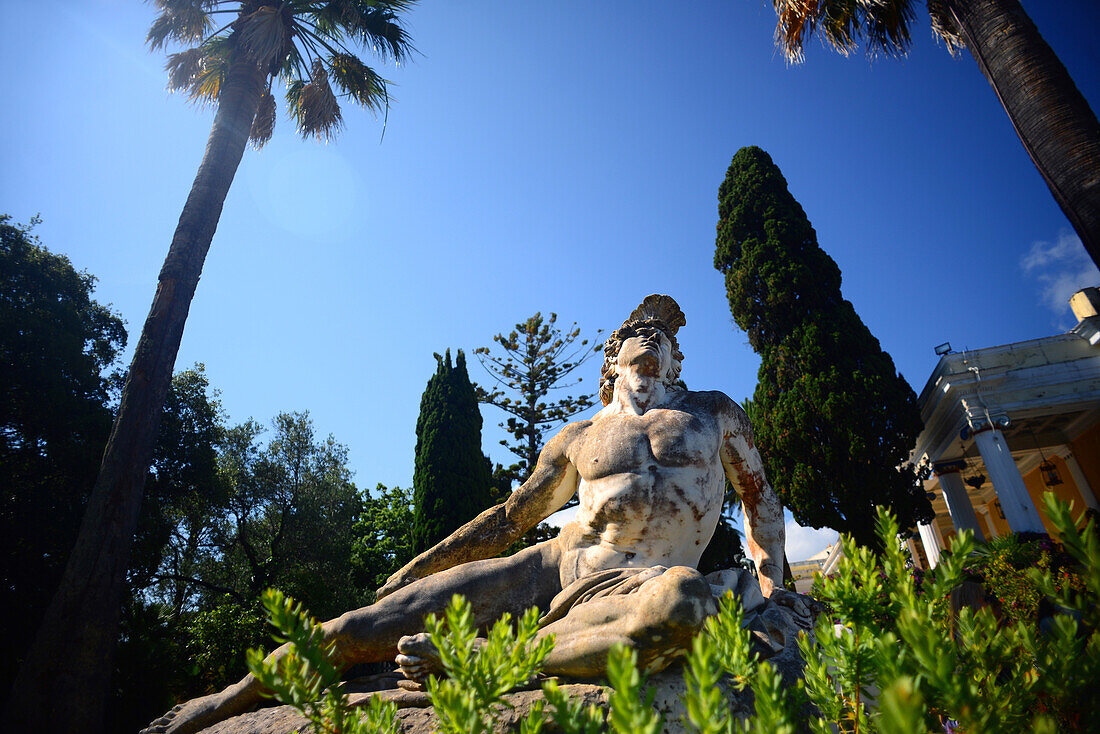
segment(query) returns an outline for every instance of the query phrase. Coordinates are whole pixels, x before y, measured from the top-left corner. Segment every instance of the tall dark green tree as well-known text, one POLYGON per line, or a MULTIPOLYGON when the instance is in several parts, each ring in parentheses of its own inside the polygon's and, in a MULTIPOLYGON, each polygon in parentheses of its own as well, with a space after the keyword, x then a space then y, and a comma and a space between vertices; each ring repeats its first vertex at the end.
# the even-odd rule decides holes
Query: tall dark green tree
POLYGON ((430 547, 492 504, 490 464, 481 451, 481 434, 482 420, 474 387, 469 379, 464 353, 460 349, 453 365, 449 349, 444 357, 436 354, 437 370, 429 380, 423 394, 416 428, 417 440, 415 459, 414 488, 413 549, 417 554, 430 547))
POLYGON ((754 146, 737 151, 720 188, 715 267, 724 274, 732 315, 762 359, 752 410, 754 433, 772 483, 800 525, 828 527, 852 534, 860 542, 874 544, 875 505, 887 505, 907 527, 933 514, 913 469, 904 464, 922 426, 914 392, 841 293, 841 273, 835 262, 818 246, 815 232, 801 206, 788 191, 787 182, 766 152, 754 146))
MULTIPOLYGON (((112 385, 117 383, 116 358, 126 342, 126 331, 118 314, 93 299, 95 277, 76 270, 66 256, 51 253, 32 232, 36 219, 29 225, 13 225, 7 215, 0 215, 0 558, 0 606, 15 629, 26 630, 37 625, 57 585, 74 542, 113 418, 109 405, 112 385)), ((6 690, 29 642, 25 634, 7 634, 0 639, 0 685, 6 690)))

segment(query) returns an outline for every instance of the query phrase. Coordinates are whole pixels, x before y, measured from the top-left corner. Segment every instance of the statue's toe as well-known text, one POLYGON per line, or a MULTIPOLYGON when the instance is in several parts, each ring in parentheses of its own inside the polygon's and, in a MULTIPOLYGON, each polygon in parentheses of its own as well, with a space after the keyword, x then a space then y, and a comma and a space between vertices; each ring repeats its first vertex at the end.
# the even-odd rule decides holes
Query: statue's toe
POLYGON ((400 653, 422 657, 438 657, 438 652, 428 633, 419 633, 400 638, 397 646, 400 653))
POLYGON ((138 733, 140 734, 165 734, 181 710, 183 710, 185 703, 179 703, 163 715, 151 722, 149 726, 138 733))
POLYGON ((438 650, 426 633, 402 637, 398 643, 399 654, 395 657, 395 661, 406 678, 416 681, 425 681, 431 673, 438 674, 442 672, 442 667, 439 657, 438 650))

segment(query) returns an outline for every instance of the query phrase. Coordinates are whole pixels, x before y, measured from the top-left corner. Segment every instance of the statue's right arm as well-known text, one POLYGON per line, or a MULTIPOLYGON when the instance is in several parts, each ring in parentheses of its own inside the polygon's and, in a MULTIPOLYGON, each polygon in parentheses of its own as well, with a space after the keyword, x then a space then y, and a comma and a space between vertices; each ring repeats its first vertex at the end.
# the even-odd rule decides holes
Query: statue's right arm
POLYGON ((375 595, 380 599, 410 583, 431 574, 464 563, 496 556, 538 523, 561 508, 575 494, 578 484, 578 472, 566 456, 569 445, 589 422, 583 421, 567 425, 543 448, 534 471, 528 480, 508 497, 507 501, 484 511, 443 540, 415 558, 391 576, 375 595))

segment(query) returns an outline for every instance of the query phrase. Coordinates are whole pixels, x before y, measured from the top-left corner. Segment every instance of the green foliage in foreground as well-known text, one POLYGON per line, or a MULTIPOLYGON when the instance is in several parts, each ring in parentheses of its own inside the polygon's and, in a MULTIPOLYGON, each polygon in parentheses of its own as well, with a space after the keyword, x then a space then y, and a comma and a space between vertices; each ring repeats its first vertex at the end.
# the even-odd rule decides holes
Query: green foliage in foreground
POLYGON ((277 590, 264 591, 262 600, 272 625, 279 631, 275 641, 288 644, 288 652, 278 660, 265 659, 262 651, 250 649, 247 654, 249 670, 261 681, 272 697, 295 708, 307 718, 317 734, 397 734, 396 705, 372 696, 365 711, 360 712, 350 707, 333 660, 331 644, 324 641, 322 627, 301 606, 277 590))
POLYGON ((536 607, 526 611, 513 632, 510 615, 506 614, 493 625, 483 646, 477 643, 471 604, 456 594, 442 619, 430 614, 426 621, 426 628, 439 650, 441 662, 448 673, 446 678, 429 677, 427 689, 440 721, 441 730, 449 734, 481 734, 491 731, 501 707, 506 706, 503 695, 532 679, 553 647, 553 637, 536 640, 539 613, 536 607))
MULTIPOLYGON (((953 621, 942 600, 958 584, 975 545, 970 533, 963 533, 954 549, 917 590, 904 553, 895 540, 899 526, 891 515, 880 510, 877 532, 885 550, 882 575, 872 554, 845 537, 845 557, 835 577, 823 580, 816 593, 837 615, 819 619, 814 639, 803 634, 798 643, 807 662, 804 682, 788 687, 777 670, 754 654, 739 603, 729 594, 694 641, 685 666, 685 726, 689 731, 710 734, 756 731, 786 733, 799 731, 904 734, 919 732, 1057 732, 1094 730, 1100 714, 1095 697, 1100 673, 1100 539, 1092 522, 1081 532, 1075 528, 1069 508, 1048 494, 1044 501, 1068 553, 1083 566, 1084 585, 1070 588, 1058 584, 1047 569, 1033 569, 1032 579, 1056 604, 1073 613, 1060 614, 1043 633, 1022 622, 999 623, 988 608, 962 610, 953 621), (753 691, 753 714, 746 719, 733 716, 719 682, 731 689, 753 691)), ((552 638, 537 639, 537 610, 528 611, 513 630, 506 617, 494 625, 486 641, 476 641, 469 604, 457 596, 440 620, 431 617, 427 627, 439 648, 448 679, 429 681, 429 693, 444 732, 489 732, 507 706, 504 693, 531 680, 552 648, 552 638)), ((304 711, 319 732, 331 732, 336 721, 348 732, 389 732, 393 722, 392 710, 373 700, 361 720, 350 714, 338 685, 326 689, 337 677, 318 625, 289 600, 275 592, 264 597, 271 617, 292 652, 276 664, 250 650, 250 668, 278 698, 304 711)), ((613 688, 606 717, 601 709, 572 702, 553 679, 542 682, 545 699, 520 726, 521 734, 538 734, 550 719, 565 734, 655 734, 663 723, 646 695, 634 652, 621 646, 611 650, 607 680, 613 688)))

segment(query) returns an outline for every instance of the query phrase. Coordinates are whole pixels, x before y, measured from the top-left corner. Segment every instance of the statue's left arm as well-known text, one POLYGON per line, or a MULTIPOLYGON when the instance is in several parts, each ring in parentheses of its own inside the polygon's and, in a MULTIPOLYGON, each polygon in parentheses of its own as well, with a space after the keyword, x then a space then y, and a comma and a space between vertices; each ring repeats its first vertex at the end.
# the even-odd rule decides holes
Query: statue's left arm
POLYGON ((721 459, 726 476, 741 497, 745 520, 745 532, 747 548, 757 566, 762 593, 770 598, 774 589, 782 589, 785 537, 785 529, 782 506, 777 494, 767 481, 761 457, 754 444, 751 425, 743 409, 728 397, 722 396, 725 400, 721 412, 722 436, 721 459))

